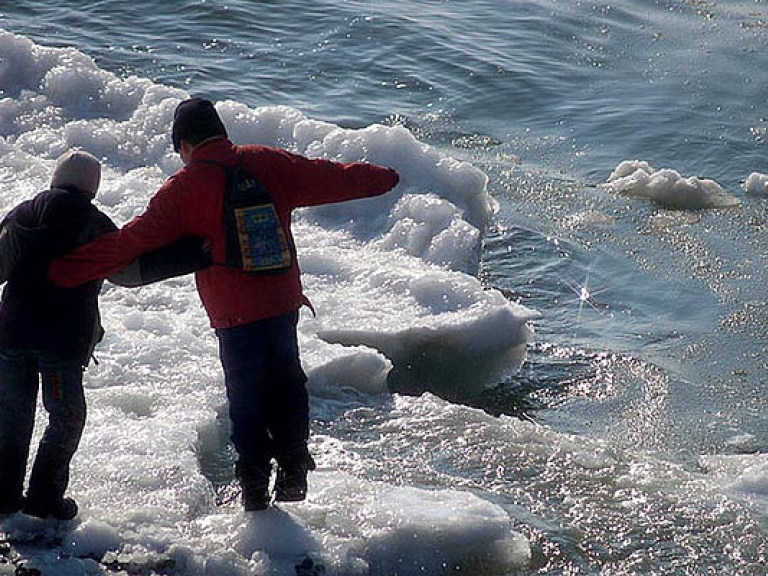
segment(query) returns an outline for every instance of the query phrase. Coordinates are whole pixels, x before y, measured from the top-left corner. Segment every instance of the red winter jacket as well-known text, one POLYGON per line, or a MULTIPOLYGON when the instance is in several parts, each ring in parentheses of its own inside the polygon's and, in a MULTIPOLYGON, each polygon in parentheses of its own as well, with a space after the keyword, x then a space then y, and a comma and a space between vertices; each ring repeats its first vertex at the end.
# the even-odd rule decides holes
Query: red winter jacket
MULTIPOLYGON (((49 277, 59 285, 73 287, 92 279, 105 277, 126 266, 142 253, 164 246, 184 236, 200 236, 211 243, 213 262, 225 262, 225 236, 223 212, 224 172, 219 166, 203 163, 210 160, 230 167, 237 163, 240 151, 244 153, 243 164, 271 194, 284 230, 290 235, 291 211, 297 208, 384 194, 398 183, 399 176, 394 170, 366 163, 341 163, 320 159, 312 160, 280 149, 255 146, 237 146, 227 139, 221 138, 200 144, 194 151, 191 162, 172 175, 151 200, 145 212, 114 233, 107 234, 53 262, 49 269, 49 277)), ((287 313, 300 308, 304 300, 298 265, 294 258, 293 268, 281 273, 268 275, 253 275, 221 265, 215 265, 195 273, 198 291, 214 328, 228 328, 287 313)))

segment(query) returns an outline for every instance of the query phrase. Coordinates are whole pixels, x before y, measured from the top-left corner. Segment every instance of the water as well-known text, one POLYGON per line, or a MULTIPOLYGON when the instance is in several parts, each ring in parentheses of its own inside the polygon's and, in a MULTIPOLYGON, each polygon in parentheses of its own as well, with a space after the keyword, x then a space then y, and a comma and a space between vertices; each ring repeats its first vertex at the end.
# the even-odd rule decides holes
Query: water
MULTIPOLYGON (((477 364, 491 365, 471 386, 439 347, 419 378, 401 387, 431 390, 445 399, 379 396, 382 373, 410 362, 382 333, 395 332, 394 343, 417 349, 424 325, 451 334, 433 284, 406 293, 434 312, 436 320, 403 302, 397 289, 376 287, 372 270, 383 269, 391 287, 404 282, 408 265, 435 283, 431 270, 411 261, 393 267, 391 252, 345 253, 350 243, 385 231, 361 208, 347 236, 339 232, 339 215, 320 212, 300 225, 320 240, 300 246, 313 300, 339 316, 305 324, 305 361, 310 364, 316 449, 325 455, 315 511, 301 515, 338 573, 367 573, 348 558, 364 558, 371 573, 383 573, 408 548, 373 522, 358 536, 341 535, 344 522, 318 520, 338 499, 369 490, 386 503, 389 489, 428 488, 444 507, 454 505, 451 489, 465 490, 501 508, 530 547, 529 562, 492 560, 476 573, 619 574, 765 574, 768 477, 766 402, 766 199, 741 187, 751 172, 768 172, 765 159, 768 4, 762 1, 476 2, 257 2, 68 2, 66 7, 46 1, 3 3, 0 27, 46 46, 73 47, 95 59, 98 69, 229 102, 228 113, 280 104, 295 108, 308 118, 355 131, 378 123, 406 128, 431 150, 470 163, 488 175, 487 190, 500 206, 490 223, 476 214, 468 220, 485 231, 479 279, 508 298, 540 312, 526 362, 516 372, 517 357, 506 358, 491 335, 477 364), (714 179, 742 205, 725 210, 673 210, 602 188, 613 168, 630 158, 691 176, 714 179), (334 342, 366 344, 386 354, 357 354, 317 343, 317 333, 334 342), (352 310, 333 300, 341 285, 352 310), (396 550, 383 558, 376 541, 396 550), (369 311, 371 293, 380 306, 369 311)), ((104 297, 106 315, 129 318, 114 325, 89 398, 97 416, 79 466, 107 483, 110 454, 135 454, 118 442, 101 451, 115 413, 139 431, 142 419, 166 414, 173 438, 197 431, 209 440, 200 460, 210 479, 226 483, 226 448, 209 413, 195 413, 196 402, 215 407, 220 403, 214 348, 199 313, 185 313, 191 287, 181 282, 177 290, 151 288, 134 297, 112 289, 104 297), (204 385, 183 419, 170 410, 175 398, 157 388, 188 393, 175 375, 181 371, 204 385), (189 349, 205 361, 188 361, 189 349), (170 307, 180 319, 162 315, 170 307)), ((84 134, 82 140, 111 158, 110 193, 103 201, 121 223, 140 211, 151 189, 174 165, 166 149, 141 152, 168 124, 155 101, 136 151, 114 154, 105 142, 84 134)), ((34 129, 1 116, 7 148, 3 182, 20 182, 29 195, 45 178, 36 156, 52 157, 60 142, 56 123, 41 112, 42 136, 13 139, 34 129)), ((379 158, 407 171, 408 189, 433 193, 460 206, 471 204, 472 185, 450 193, 433 164, 400 136, 391 150, 374 134, 363 139, 379 158)), ((194 555, 239 569, 239 561, 216 555, 230 544, 221 530, 200 528, 215 512, 207 510, 185 527, 194 555)), ((135 520, 115 496, 117 540, 144 549, 169 527, 149 511, 151 530, 131 536, 135 520)), ((58 94, 64 106, 63 122, 98 117, 82 89, 58 94)), ((94 478, 77 486, 92 500, 85 537, 101 532, 88 523, 109 520, 94 478)), ((477 303, 469 343, 492 331, 495 301, 477 303)), ((258 529, 218 519, 242 536, 233 546, 244 559, 259 548, 258 529)), ((455 298, 482 292, 462 277, 439 277, 455 298)), ((173 507, 206 488, 169 480, 173 507)), ((499 538, 472 527, 461 538, 487 548, 499 538)), ((396 495, 429 515, 428 497, 402 492, 396 495)), ((146 473, 172 468, 173 453, 151 461, 146 473)), ((501 526, 497 512, 469 502, 490 525, 501 526)), ((371 508, 373 518, 399 517, 391 503, 371 508)), ((363 507, 350 504, 337 513, 352 525, 363 507)), ((466 251, 442 247, 443 260, 460 261, 466 251)), ((123 122, 134 108, 128 105, 105 115, 123 122)), ((134 143, 130 130, 116 132, 121 149, 134 143)), ((34 109, 11 85, 3 95, 34 109)), ((274 117, 293 126, 290 114, 277 112, 274 117)), ((428 554, 412 562, 434 567, 428 554)), ((135 453, 148 452, 146 441, 137 443, 135 453)), ((335 154, 330 142, 322 143, 321 152, 335 154)), ((454 526, 439 513, 438 525, 454 526)), ((2 195, 8 208, 16 197, 2 195)))

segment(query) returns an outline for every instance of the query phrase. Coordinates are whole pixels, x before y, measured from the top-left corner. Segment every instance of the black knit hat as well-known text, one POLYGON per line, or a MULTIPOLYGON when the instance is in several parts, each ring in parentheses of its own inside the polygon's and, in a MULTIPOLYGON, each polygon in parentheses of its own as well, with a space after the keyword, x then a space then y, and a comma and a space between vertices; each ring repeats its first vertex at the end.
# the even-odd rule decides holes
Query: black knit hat
POLYGON ((181 147, 181 141, 185 140, 191 143, 196 144, 215 136, 222 136, 227 137, 227 132, 212 102, 202 98, 191 98, 181 102, 175 109, 172 133, 172 139, 174 150, 178 153, 181 147))

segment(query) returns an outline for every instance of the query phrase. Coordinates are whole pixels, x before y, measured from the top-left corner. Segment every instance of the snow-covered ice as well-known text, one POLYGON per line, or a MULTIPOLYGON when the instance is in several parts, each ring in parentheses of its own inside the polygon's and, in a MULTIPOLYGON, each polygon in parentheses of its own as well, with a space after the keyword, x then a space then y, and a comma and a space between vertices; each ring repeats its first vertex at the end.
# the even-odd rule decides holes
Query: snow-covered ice
MULTIPOLYGON (((3 526, 29 553, 32 564, 60 575, 98 574, 105 566, 137 566, 192 575, 283 574, 308 554, 332 574, 423 574, 451 566, 473 574, 502 574, 525 565, 531 555, 527 540, 513 530, 513 519, 498 505, 462 489, 446 490, 383 481, 337 469, 345 440, 316 434, 312 446, 322 466, 312 477, 309 501, 258 514, 244 514, 236 504, 217 507, 210 469, 218 457, 226 463, 227 445, 217 434, 225 398, 216 342, 190 278, 179 278, 134 290, 105 285, 100 305, 107 333, 85 378, 90 418, 72 470, 71 492, 81 505, 81 514, 73 524, 53 527, 17 515, 3 520, 3 526), (48 529, 56 546, 40 549, 29 543, 48 529)), ((487 288, 476 277, 482 238, 496 207, 481 171, 419 142, 406 128, 376 125, 354 131, 307 118, 300 111, 280 106, 253 108, 228 100, 216 104, 234 142, 280 146, 309 156, 348 161, 370 161, 397 168, 402 179, 395 191, 378 198, 298 211, 294 221, 306 293, 318 309, 317 319, 303 312, 299 333, 315 422, 348 406, 387 404, 391 385, 477 389, 513 375, 524 359, 536 313, 487 288)), ((91 58, 73 49, 46 48, 0 30, 0 205, 4 211, 46 187, 56 158, 68 148, 81 147, 104 160, 102 184, 96 203, 121 226, 142 211, 154 191, 181 165, 170 144, 169 132, 174 105, 188 94, 136 77, 120 78, 98 67, 91 58)))

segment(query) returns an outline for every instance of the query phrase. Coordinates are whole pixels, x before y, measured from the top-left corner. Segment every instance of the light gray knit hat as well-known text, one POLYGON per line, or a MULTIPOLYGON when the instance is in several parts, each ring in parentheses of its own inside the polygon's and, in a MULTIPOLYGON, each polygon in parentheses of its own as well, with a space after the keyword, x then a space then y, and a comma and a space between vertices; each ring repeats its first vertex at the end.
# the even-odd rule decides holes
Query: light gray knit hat
POLYGON ((81 191, 95 196, 100 184, 101 168, 99 160, 89 153, 81 150, 70 150, 58 158, 51 180, 51 188, 74 187, 81 191))

